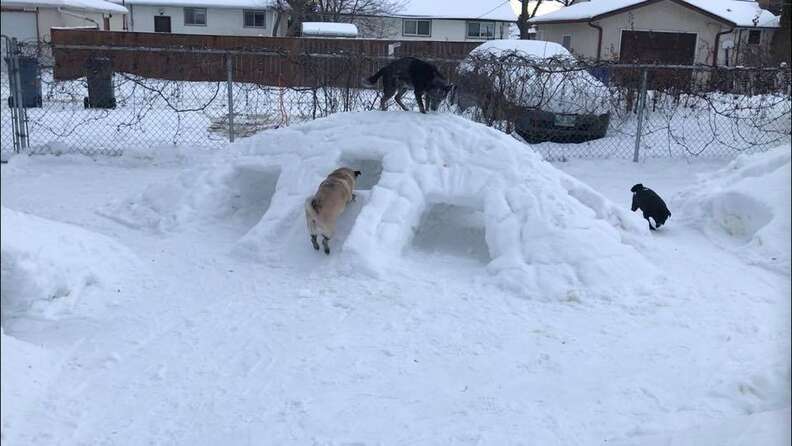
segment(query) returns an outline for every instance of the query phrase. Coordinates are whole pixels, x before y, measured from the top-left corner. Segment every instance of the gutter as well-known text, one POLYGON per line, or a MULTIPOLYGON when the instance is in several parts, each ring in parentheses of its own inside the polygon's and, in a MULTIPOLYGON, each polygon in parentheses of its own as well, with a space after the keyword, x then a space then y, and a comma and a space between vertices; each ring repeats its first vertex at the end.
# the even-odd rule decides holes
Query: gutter
POLYGON ((593 28, 597 29, 598 33, 597 50, 596 60, 598 63, 601 59, 601 52, 602 42, 603 30, 601 26, 597 25, 590 21, 586 23, 588 24, 587 25, 593 28))
POLYGON ((718 56, 720 49, 720 36, 734 32, 734 27, 725 31, 721 31, 716 34, 714 42, 713 60, 711 65, 715 67, 717 66, 718 56))
POLYGON ((96 27, 97 30, 101 29, 99 23, 92 19, 91 18, 74 13, 59 7, 57 11, 65 15, 71 16, 80 19, 93 23, 96 27))

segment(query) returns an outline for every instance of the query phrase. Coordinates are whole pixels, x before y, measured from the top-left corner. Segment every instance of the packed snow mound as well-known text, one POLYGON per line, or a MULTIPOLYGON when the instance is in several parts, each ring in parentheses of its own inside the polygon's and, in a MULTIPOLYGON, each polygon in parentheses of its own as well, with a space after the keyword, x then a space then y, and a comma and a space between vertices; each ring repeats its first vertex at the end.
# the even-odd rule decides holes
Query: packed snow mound
MULTIPOLYGON (((259 220, 248 218, 236 251, 256 258, 314 265, 318 262, 335 262, 340 252, 344 265, 376 274, 385 271, 411 244, 424 216, 434 208, 452 205, 483 216, 463 223, 469 225, 481 220, 487 251, 487 267, 499 283, 535 296, 573 296, 602 287, 633 286, 635 279, 652 280, 656 271, 634 247, 649 231, 639 217, 615 205, 581 182, 554 168, 528 147, 505 134, 453 115, 394 112, 341 113, 303 125, 269 131, 236 143, 214 161, 216 166, 185 174, 183 178, 168 185, 154 185, 147 193, 114 204, 106 212, 129 224, 162 229, 163 224, 171 229, 198 219, 227 223, 251 205, 248 215, 260 214, 259 220), (358 200, 349 205, 331 245, 334 253, 328 260, 312 251, 304 222, 304 203, 328 173, 342 164, 363 170, 359 183, 358 200)), ((461 230, 457 242, 464 245, 472 231, 461 230)))
POLYGON ((745 155, 740 156, 723 169, 703 179, 690 189, 680 194, 678 201, 681 215, 691 224, 697 225, 717 240, 729 242, 751 262, 790 274, 790 214, 792 210, 790 203, 790 185, 791 177, 790 160, 792 149, 789 144, 759 154, 745 155))
POLYGON ((123 275, 135 270, 139 262, 126 247, 106 237, 69 224, 60 223, 3 207, 1 212, 2 224, 0 243, 2 279, 2 320, 4 324, 11 318, 25 315, 56 319, 68 314, 91 315, 117 296, 123 275))

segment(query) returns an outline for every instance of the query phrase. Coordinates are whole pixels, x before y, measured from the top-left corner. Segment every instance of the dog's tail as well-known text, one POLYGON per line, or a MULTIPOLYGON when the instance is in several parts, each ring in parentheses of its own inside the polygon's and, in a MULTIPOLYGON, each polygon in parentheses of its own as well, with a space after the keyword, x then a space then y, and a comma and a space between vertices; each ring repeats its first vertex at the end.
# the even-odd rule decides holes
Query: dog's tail
POLYGON ((316 220, 318 217, 319 211, 321 207, 321 203, 315 198, 311 197, 306 199, 305 203, 305 207, 306 215, 309 219, 316 220))
POLYGON ((367 78, 362 79, 361 81, 362 85, 368 88, 374 88, 378 82, 379 78, 383 76, 385 68, 382 68, 373 75, 367 78))

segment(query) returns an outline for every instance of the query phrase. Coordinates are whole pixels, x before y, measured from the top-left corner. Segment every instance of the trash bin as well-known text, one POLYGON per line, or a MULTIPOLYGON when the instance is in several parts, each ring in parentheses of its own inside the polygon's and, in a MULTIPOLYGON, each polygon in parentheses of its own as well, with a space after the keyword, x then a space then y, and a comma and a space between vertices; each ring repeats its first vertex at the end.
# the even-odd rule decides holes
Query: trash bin
MULTIPOLYGON (((37 58, 29 56, 17 56, 20 71, 19 76, 21 85, 22 103, 25 108, 42 107, 42 90, 39 66, 37 58)), ((13 95, 8 97, 8 106, 13 108, 15 103, 13 95)), ((10 66, 10 61, 8 57, 5 58, 6 66, 10 66)))
POLYGON ((112 61, 108 58, 90 58, 86 64, 88 91, 88 97, 84 98, 84 108, 116 108, 116 102, 112 81, 112 61))

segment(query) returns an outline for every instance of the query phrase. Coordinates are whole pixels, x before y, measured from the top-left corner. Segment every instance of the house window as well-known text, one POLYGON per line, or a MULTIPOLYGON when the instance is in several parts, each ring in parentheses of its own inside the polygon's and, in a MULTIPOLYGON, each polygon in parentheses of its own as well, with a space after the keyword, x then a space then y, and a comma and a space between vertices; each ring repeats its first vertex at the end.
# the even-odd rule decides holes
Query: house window
POLYGON ((750 32, 749 30, 748 40, 748 44, 755 45, 759 45, 761 42, 761 31, 759 30, 751 30, 750 32))
POLYGON ((187 26, 206 26, 207 22, 207 12, 206 8, 184 8, 184 24, 187 26))
POLYGON ((403 36, 422 36, 429 37, 431 34, 431 20, 403 20, 403 36))
POLYGON ((261 28, 266 28, 266 11, 262 10, 244 10, 244 27, 261 28))
POLYGON ((495 22, 467 22, 467 38, 478 39, 495 39, 495 22))
POLYGON ((572 36, 570 35, 566 35, 562 36, 562 46, 571 52, 572 48, 571 44, 572 40, 572 36))

